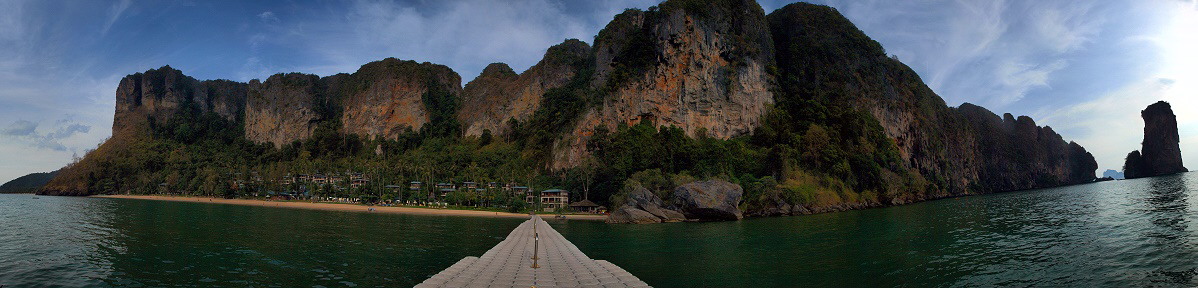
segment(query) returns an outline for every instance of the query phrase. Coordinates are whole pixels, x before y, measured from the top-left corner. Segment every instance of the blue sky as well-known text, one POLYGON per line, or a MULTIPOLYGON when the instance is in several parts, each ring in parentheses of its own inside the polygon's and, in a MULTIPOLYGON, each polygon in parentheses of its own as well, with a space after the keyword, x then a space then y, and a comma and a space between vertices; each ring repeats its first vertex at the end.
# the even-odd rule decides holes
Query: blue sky
MULTIPOLYGON (((355 71, 361 64, 389 57, 448 65, 469 81, 491 62, 506 62, 519 72, 538 62, 546 48, 570 37, 588 42, 613 16, 626 8, 647 8, 658 1, 555 1, 543 0, 475 1, 46 1, 0 0, 0 182, 29 173, 57 169, 110 136, 116 84, 122 76, 169 64, 198 79, 260 80, 278 72, 302 72, 323 75, 355 71)), ((1183 155, 1192 168, 1198 168, 1198 40, 1198 10, 1194 0, 1038 1, 911 1, 814 1, 835 7, 915 71, 952 107, 968 101, 997 112, 1031 116, 1094 153, 1101 169, 1119 169, 1126 153, 1139 148, 1142 125, 1138 111, 1157 100, 1170 100, 1179 116, 1183 155)), ((794 1, 760 1, 767 13, 794 1)))

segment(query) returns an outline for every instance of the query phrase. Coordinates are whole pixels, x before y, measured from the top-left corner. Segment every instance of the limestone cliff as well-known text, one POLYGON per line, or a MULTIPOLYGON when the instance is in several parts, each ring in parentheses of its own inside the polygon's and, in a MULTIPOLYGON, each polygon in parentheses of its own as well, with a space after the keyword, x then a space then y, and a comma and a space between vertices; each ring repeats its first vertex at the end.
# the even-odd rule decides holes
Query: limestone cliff
MULTIPOLYGON (((577 166, 586 154, 586 143, 599 126, 613 131, 618 125, 639 123, 677 127, 689 135, 727 139, 756 133, 770 118, 787 131, 787 139, 747 143, 770 157, 802 160, 818 139, 839 139, 828 143, 852 148, 841 152, 865 156, 812 165, 774 162, 760 170, 782 174, 788 169, 805 169, 819 177, 868 178, 859 191, 881 196, 833 207, 790 205, 778 198, 775 213, 805 213, 896 204, 955 195, 1016 190, 1092 181, 1096 163, 1085 149, 1025 116, 999 115, 972 104, 950 107, 907 66, 887 55, 886 51, 833 8, 803 3, 791 4, 768 15, 752 0, 670 0, 647 10, 629 10, 615 17, 595 38, 593 47, 574 39, 549 48, 541 61, 519 75, 502 62, 490 65, 463 89, 459 75, 446 66, 390 58, 366 64, 354 73, 322 77, 296 73, 274 75, 262 82, 198 81, 169 66, 124 77, 117 90, 113 138, 45 190, 63 194, 87 194, 99 183, 128 191, 119 176, 111 183, 90 179, 93 171, 105 171, 108 159, 128 159, 129 147, 153 136, 138 128, 176 116, 182 106, 214 113, 243 127, 245 140, 281 146, 318 136, 352 134, 366 140, 398 138, 403 133, 418 132, 420 137, 447 138, 484 133, 509 134, 507 123, 511 118, 538 134, 513 137, 530 161, 552 171, 577 166), (140 137, 125 137, 121 131, 139 132, 140 137), (839 169, 838 175, 827 174, 830 167, 839 169), (840 127, 829 132, 820 127, 840 127)), ((1133 153, 1146 171, 1182 171, 1175 119, 1165 103, 1145 109, 1146 135, 1143 154, 1133 153)))
POLYGON ((766 69, 773 64, 774 48, 762 8, 753 0, 736 0, 705 3, 693 1, 668 1, 649 11, 629 10, 619 15, 600 32, 595 41, 594 72, 591 84, 606 93, 601 104, 584 112, 571 132, 555 144, 553 168, 574 167, 585 153, 585 143, 596 127, 603 126, 613 129, 620 123, 638 123, 646 120, 657 126, 677 126, 693 137, 703 129, 708 136, 724 138, 747 134, 754 128, 773 100, 771 89, 773 78, 766 69))
POLYGON ((1159 101, 1142 110, 1141 115, 1145 123, 1144 136, 1141 150, 1130 153, 1126 159, 1124 169, 1126 178, 1130 179, 1172 174, 1189 171, 1183 166, 1179 144, 1179 138, 1176 118, 1169 103, 1163 101, 1159 101))
POLYGON ((261 143, 271 143, 278 147, 289 144, 294 141, 310 137, 320 116, 314 109, 317 99, 317 95, 322 89, 319 78, 315 75, 293 73, 289 74, 277 74, 270 77, 263 83, 256 79, 249 83, 249 96, 246 104, 245 115, 245 138, 251 141, 261 143))
POLYGON ((214 112, 230 121, 235 120, 242 115, 246 97, 246 84, 223 80, 198 81, 169 66, 165 66, 158 69, 152 69, 145 72, 129 75, 123 78, 117 87, 113 131, 114 136, 125 129, 145 129, 144 123, 151 118, 160 121, 166 120, 184 106, 193 104, 203 112, 214 112))
POLYGON ((977 141, 980 170, 977 180, 979 192, 1006 191, 1082 183, 1093 180, 1097 164, 1090 153, 1075 142, 1067 142, 1050 127, 1039 127, 1030 117, 1022 116, 1016 118, 1008 113, 1001 118, 982 107, 967 103, 960 106, 957 110, 971 123, 973 138, 977 141))
POLYGON ((786 103, 801 103, 813 99, 869 112, 881 125, 887 137, 893 139, 906 167, 935 185, 927 198, 995 191, 1004 191, 1080 183, 1091 181, 1097 168, 1092 156, 1076 143, 1067 143, 1049 127, 1037 127, 1030 117, 1023 116, 1017 120, 1007 113, 1005 121, 984 108, 969 104, 956 108, 949 108, 942 99, 926 86, 913 70, 887 55, 881 45, 869 38, 833 8, 797 2, 769 14, 770 27, 778 52, 777 61, 779 70, 788 77, 778 88, 793 99, 786 103))
POLYGON ((368 139, 378 138, 395 139, 402 133, 408 130, 417 131, 432 120, 433 112, 448 112, 450 116, 457 111, 428 111, 426 100, 429 93, 446 94, 450 100, 457 98, 461 93, 461 78, 447 66, 388 58, 381 61, 372 62, 362 66, 356 73, 348 75, 339 94, 343 95, 339 104, 343 110, 341 115, 342 133, 357 134, 368 139))
POLYGON ((466 84, 462 92, 463 108, 459 110, 457 116, 464 128, 465 135, 474 136, 481 135, 485 129, 497 134, 505 134, 508 120, 526 121, 540 107, 542 96, 547 90, 562 86, 579 72, 581 61, 586 61, 591 51, 590 45, 575 39, 571 39, 549 48, 540 62, 518 75, 507 65, 502 63, 489 64, 478 77, 466 84))

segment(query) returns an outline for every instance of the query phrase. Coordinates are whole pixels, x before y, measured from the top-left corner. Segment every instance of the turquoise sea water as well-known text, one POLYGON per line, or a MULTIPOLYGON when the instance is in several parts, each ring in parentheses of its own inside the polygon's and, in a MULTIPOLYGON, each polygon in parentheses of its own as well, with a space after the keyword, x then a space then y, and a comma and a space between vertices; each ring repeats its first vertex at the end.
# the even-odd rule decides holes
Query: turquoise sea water
MULTIPOLYGON (((615 225, 583 221, 555 222, 553 226, 592 258, 611 261, 656 287, 866 287, 889 286, 928 287, 1141 287, 1146 286, 1185 287, 1198 285, 1198 194, 1198 172, 1179 175, 942 200, 896 207, 806 216, 754 219, 736 222, 615 225)), ((523 220, 509 219, 372 214, 140 200, 0 195, 0 284, 6 287, 176 287, 404 287, 414 285, 466 256, 482 255, 523 220)))

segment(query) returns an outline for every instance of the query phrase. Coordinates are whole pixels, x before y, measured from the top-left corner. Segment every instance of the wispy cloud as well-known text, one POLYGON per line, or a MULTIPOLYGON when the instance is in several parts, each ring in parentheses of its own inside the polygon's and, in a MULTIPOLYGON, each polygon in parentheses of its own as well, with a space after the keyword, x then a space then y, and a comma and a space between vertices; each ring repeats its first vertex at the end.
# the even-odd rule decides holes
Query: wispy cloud
POLYGON ((101 30, 101 35, 107 35, 112 27, 121 17, 130 6, 132 4, 132 0, 121 0, 114 3, 109 10, 107 20, 101 30))
POLYGON ((90 132, 91 126, 79 123, 67 118, 58 120, 50 130, 45 132, 41 132, 37 131, 38 124, 27 120, 19 120, 12 123, 2 131, 2 135, 11 136, 17 142, 25 143, 29 147, 59 151, 67 151, 68 147, 61 142, 63 140, 78 134, 90 132))
POLYGON ((883 43, 886 48, 920 73, 923 79, 951 105, 970 102, 1000 111, 1023 99, 1032 91, 1051 87, 1054 77, 1070 66, 1072 53, 1086 49, 1107 23, 1101 2, 1031 1, 854 1, 828 0, 828 4, 837 8, 869 35, 883 43))
POLYGON ((266 11, 257 15, 258 18, 264 23, 279 23, 280 19, 276 16, 274 12, 270 11, 266 11))
POLYGON ((1 132, 5 135, 14 136, 26 136, 34 133, 37 126, 37 124, 29 121, 23 120, 15 121, 1 132))

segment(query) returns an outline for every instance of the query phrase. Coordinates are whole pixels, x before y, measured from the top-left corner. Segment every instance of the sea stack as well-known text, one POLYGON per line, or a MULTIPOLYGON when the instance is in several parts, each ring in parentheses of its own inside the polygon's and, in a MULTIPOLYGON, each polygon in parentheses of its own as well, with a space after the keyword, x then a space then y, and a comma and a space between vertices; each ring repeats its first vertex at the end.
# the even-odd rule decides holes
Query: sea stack
POLYGON ((1130 179, 1172 174, 1189 171, 1183 166, 1179 144, 1179 138, 1176 118, 1169 103, 1160 101, 1147 107, 1141 114, 1145 122, 1144 137, 1141 150, 1129 153, 1125 161, 1124 169, 1125 177, 1130 179))

